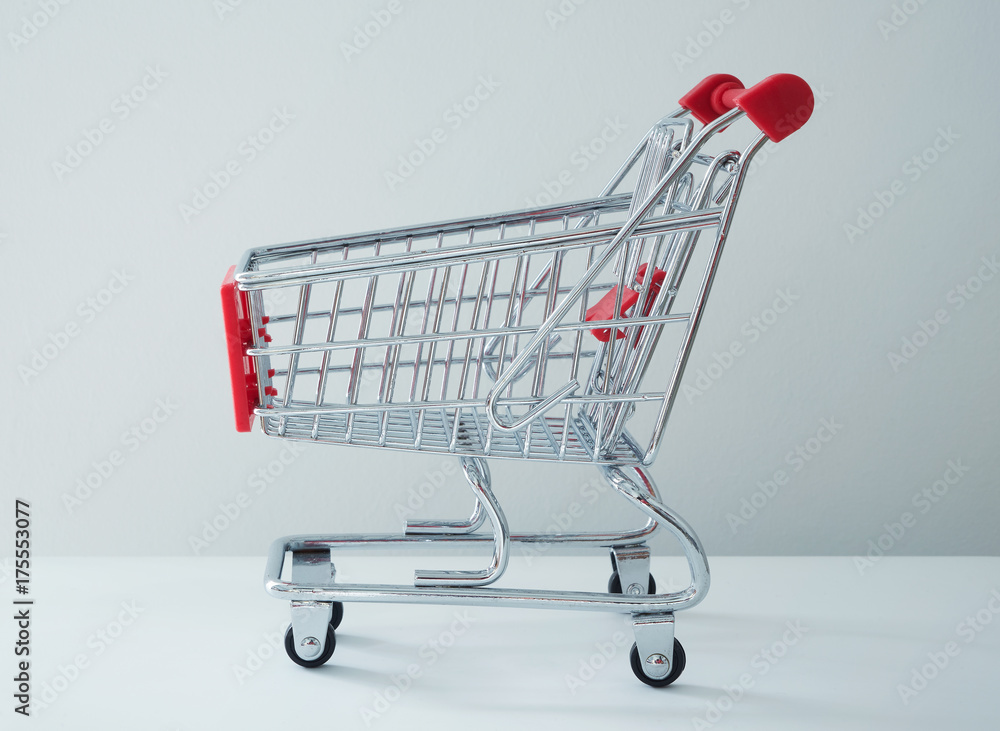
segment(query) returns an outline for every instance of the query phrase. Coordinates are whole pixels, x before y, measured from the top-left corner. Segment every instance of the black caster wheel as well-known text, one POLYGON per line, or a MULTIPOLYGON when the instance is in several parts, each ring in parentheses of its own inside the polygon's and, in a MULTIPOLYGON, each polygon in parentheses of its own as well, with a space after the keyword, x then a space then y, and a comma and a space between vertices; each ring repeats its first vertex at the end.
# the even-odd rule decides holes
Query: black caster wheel
POLYGON ((686 666, 686 655, 683 646, 675 637, 674 642, 674 650, 673 665, 669 674, 665 678, 655 679, 647 676, 643 670, 637 646, 633 644, 630 657, 631 667, 636 677, 644 683, 654 687, 664 687, 672 684, 682 673, 686 666))
MULTIPOLYGON (((622 590, 620 578, 616 570, 611 576, 608 583, 608 593, 621 594, 622 590)), ((650 573, 647 591, 648 594, 652 595, 656 593, 656 585, 654 577, 650 573)))
POLYGON ((301 666, 308 668, 314 668, 319 667, 326 663, 331 657, 335 649, 336 643, 334 628, 331 623, 327 628, 327 634, 325 647, 323 653, 317 657, 309 659, 304 659, 298 655, 296 650, 292 627, 289 626, 285 635, 285 648, 286 652, 292 661, 301 666))
POLYGON ((344 606, 342 602, 332 602, 332 613, 330 625, 334 630, 338 629, 343 619, 344 613, 344 606))

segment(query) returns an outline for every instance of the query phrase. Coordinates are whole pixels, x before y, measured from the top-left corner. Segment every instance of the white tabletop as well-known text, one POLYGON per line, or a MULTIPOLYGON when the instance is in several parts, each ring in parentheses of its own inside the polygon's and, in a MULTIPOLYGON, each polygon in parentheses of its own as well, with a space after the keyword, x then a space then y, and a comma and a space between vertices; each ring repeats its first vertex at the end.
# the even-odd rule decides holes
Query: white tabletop
MULTIPOLYGON (((401 728, 619 728, 631 721, 645 728, 822 729, 995 729, 1000 721, 1000 695, 996 692, 1000 650, 1000 558, 886 558, 861 572, 850 557, 834 558, 714 558, 712 590, 703 604, 677 616, 677 636, 687 649, 688 667, 674 686, 655 690, 636 681, 627 663, 632 633, 622 615, 560 611, 348 604, 333 658, 320 670, 306 670, 290 663, 280 643, 289 618, 287 605, 263 593, 261 558, 139 559, 52 559, 35 561, 32 583, 32 697, 50 704, 35 709, 34 728, 110 729, 401 728)), ((528 561, 514 557, 505 585, 602 591, 610 563, 603 557, 546 557, 528 561)), ((402 580, 416 567, 460 566, 437 555, 421 559, 347 555, 338 565, 339 581, 402 580)), ((685 580, 681 560, 653 559, 660 588, 685 580)), ((4 647, 13 645, 13 621, 0 624, 4 647)), ((9 577, 0 586, 6 601, 13 593, 9 577)))

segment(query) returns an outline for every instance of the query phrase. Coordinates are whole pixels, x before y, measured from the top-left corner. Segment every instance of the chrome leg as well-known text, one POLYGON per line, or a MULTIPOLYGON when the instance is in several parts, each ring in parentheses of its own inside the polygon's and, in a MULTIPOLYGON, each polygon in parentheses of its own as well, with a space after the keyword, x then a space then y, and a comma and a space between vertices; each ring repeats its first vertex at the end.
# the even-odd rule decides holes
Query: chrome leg
POLYGON ((485 586, 497 580, 506 569, 510 551, 510 534, 506 519, 491 489, 490 473, 485 460, 477 457, 462 457, 461 461, 464 472, 469 485, 490 521, 494 538, 494 550, 490 567, 479 571, 441 571, 419 570, 415 572, 414 585, 419 587, 440 586, 485 586))
MULTIPOLYGON (((474 533, 482 526, 486 519, 486 514, 483 508, 483 503, 477 496, 471 517, 466 521, 406 521, 404 535, 425 535, 429 536, 462 535, 474 533)), ((461 460, 466 475, 466 479, 469 480, 465 459, 461 460)))
POLYGON ((669 531, 680 543, 689 567, 691 582, 687 589, 679 593, 689 596, 689 606, 693 606, 703 599, 710 586, 710 573, 707 557, 698 537, 688 523, 656 498, 651 478, 643 469, 637 467, 627 468, 635 474, 635 480, 626 473, 626 467, 610 466, 602 469, 609 483, 644 513, 669 531))

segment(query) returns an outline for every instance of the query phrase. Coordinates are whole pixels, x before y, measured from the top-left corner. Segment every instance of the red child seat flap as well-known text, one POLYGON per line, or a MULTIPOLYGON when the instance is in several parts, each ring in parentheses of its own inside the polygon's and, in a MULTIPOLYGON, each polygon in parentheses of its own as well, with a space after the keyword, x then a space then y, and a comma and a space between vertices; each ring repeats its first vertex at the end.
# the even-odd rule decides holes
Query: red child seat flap
POLYGON ((246 354, 247 349, 253 347, 253 337, 250 315, 249 301, 247 293, 239 290, 235 278, 235 265, 228 270, 221 289, 223 315, 229 360, 236 429, 240 432, 250 432, 255 408, 259 406, 258 380, 254 360, 246 354))
MULTIPOLYGON (((614 320, 614 307, 618 289, 617 285, 609 290, 598 302, 586 311, 585 322, 614 320)), ((659 268, 655 268, 645 306, 643 316, 647 316, 660 289, 665 277, 665 272, 659 268)), ((627 317, 629 312, 637 303, 639 296, 639 292, 627 287, 623 290, 619 317, 627 317)), ((610 338, 610 328, 597 328, 590 331, 600 342, 607 342, 610 338)), ((648 265, 644 263, 638 269, 636 279, 638 285, 642 286, 648 265)), ((623 338, 627 335, 624 330, 618 329, 617 338, 623 338)))

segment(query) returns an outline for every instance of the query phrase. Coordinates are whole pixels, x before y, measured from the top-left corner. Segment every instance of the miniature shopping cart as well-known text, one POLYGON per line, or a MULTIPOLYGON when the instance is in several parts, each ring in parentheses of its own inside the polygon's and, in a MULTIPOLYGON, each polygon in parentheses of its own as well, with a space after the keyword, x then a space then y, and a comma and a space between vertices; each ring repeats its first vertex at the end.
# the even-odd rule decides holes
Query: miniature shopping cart
POLYGON ((331 658, 345 602, 431 603, 612 611, 631 614, 635 637, 630 663, 637 678, 652 686, 670 685, 685 669, 685 652, 674 636, 674 612, 699 604, 710 586, 706 555, 692 528, 661 502, 647 469, 657 455, 753 155, 769 140, 779 141, 802 126, 813 111, 813 93, 800 77, 779 73, 746 90, 733 75, 711 75, 681 99, 681 109, 656 123, 598 197, 574 203, 250 250, 228 273, 221 287, 238 431, 249 431, 255 416, 268 436, 312 442, 455 455, 476 500, 471 517, 464 521, 407 522, 401 535, 299 535, 278 539, 270 549, 265 578, 268 593, 291 602, 291 624, 284 640, 288 654, 297 664, 315 668, 331 658), (607 482, 648 520, 631 531, 513 534, 490 485, 490 457, 597 465, 607 482), (515 542, 609 548, 614 567, 607 593, 495 588, 515 542), (430 543, 459 547, 492 546, 492 560, 483 570, 417 570, 412 585, 337 583, 332 554, 346 548, 426 546, 430 543), (684 590, 656 594, 647 541, 663 527, 680 542, 692 577, 684 590), (744 115, 756 126, 743 149, 707 150, 718 134, 737 136, 744 115))

